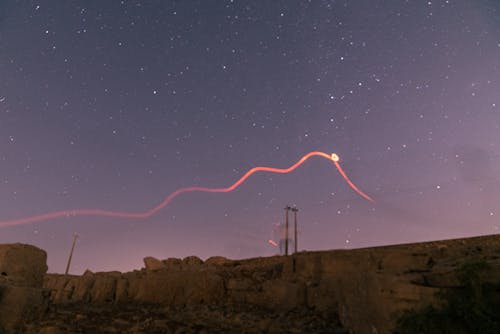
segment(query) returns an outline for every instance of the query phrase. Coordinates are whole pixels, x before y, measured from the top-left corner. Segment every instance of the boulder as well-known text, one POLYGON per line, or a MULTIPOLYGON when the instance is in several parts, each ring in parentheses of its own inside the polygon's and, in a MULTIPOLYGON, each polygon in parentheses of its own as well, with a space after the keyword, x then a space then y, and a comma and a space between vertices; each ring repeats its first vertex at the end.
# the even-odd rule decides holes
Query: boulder
POLYGON ((87 270, 86 270, 83 276, 81 276, 79 280, 77 285, 75 286, 75 290, 71 299, 75 302, 85 302, 89 301, 90 297, 90 291, 95 281, 95 276, 91 271, 87 270))
POLYGON ((49 289, 51 298, 52 301, 56 301, 59 303, 64 303, 68 301, 68 298, 66 286, 70 280, 71 276, 58 274, 50 274, 46 275, 44 287, 45 288, 49 289))
POLYGON ((118 303, 125 303, 129 301, 128 288, 129 283, 127 279, 123 278, 119 278, 116 283, 115 296, 115 302, 118 303))
POLYGON ((83 275, 84 276, 92 276, 94 274, 91 270, 87 269, 86 269, 83 275))
POLYGON ((161 261, 153 257, 145 257, 143 260, 147 271, 155 271, 160 270, 165 268, 165 264, 161 261))
MULTIPOLYGON (((144 276, 141 272, 136 271, 123 274, 123 279, 126 280, 126 284, 120 283, 120 289, 124 288, 124 291, 120 291, 121 296, 126 295, 126 300, 135 300, 140 291, 141 287, 143 284, 143 276, 144 276)), ((150 274, 156 273, 155 271, 150 274)))
POLYGON ((95 280, 90 292, 90 300, 94 303, 106 303, 113 302, 115 297, 116 286, 117 278, 105 273, 96 275, 95 280))
POLYGON ((49 300, 49 295, 48 290, 41 289, 47 269, 45 251, 33 246, 21 244, 6 244, 0 246, 0 332, 4 329, 7 333, 19 331, 24 321, 32 321, 39 318, 43 314, 47 308, 49 300))
POLYGON ((21 285, 33 287, 42 287, 44 276, 47 271, 47 255, 45 251, 34 246, 18 243, 16 244, 6 244, 0 245, 0 276, 11 278, 9 279, 17 285, 21 285))
POLYGON ((167 259, 162 261, 164 264, 167 270, 172 271, 172 270, 177 271, 181 270, 182 266, 182 260, 177 258, 169 258, 167 259))
POLYGON ((6 285, 0 285, 0 333, 4 328, 8 333, 13 332, 17 332, 24 321, 31 321, 39 319, 47 308, 49 300, 48 295, 45 290, 38 288, 34 288, 22 286, 6 285))
POLYGON ((221 256, 215 256, 208 258, 205 262, 205 264, 210 265, 223 265, 227 264, 231 262, 231 260, 221 256))
POLYGON ((192 266, 201 265, 203 264, 203 260, 196 256, 188 256, 182 260, 182 264, 188 266, 192 266))

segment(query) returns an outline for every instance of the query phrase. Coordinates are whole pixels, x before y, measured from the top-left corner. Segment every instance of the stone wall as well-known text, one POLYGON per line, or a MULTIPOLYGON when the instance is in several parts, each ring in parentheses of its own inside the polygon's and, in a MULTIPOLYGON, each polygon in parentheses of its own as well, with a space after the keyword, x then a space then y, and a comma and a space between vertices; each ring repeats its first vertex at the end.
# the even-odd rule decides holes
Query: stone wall
POLYGON ((204 262, 197 258, 159 260, 149 257, 145 259, 145 269, 122 274, 118 272, 96 273, 87 272, 81 276, 70 276, 50 274, 45 276, 44 287, 51 291, 51 300, 57 305, 74 305, 83 303, 97 305, 155 304, 170 307, 180 307, 244 305, 274 312, 291 312, 306 309, 326 317, 339 317, 342 325, 352 333, 389 333, 403 310, 436 302, 435 295, 436 291, 457 286, 456 269, 466 262, 487 261, 493 269, 490 280, 500 282, 500 235, 473 238, 352 250, 340 250, 316 252, 304 252, 287 257, 280 256, 233 261, 219 257, 211 258, 204 262))

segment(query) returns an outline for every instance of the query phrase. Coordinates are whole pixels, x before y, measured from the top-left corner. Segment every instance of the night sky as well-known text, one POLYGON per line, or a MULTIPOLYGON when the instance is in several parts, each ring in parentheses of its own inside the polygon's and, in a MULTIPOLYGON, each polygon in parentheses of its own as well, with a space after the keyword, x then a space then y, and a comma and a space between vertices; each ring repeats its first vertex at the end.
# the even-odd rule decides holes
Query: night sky
POLYGON ((299 209, 299 250, 317 250, 349 248, 500 233, 500 2, 493 0, 449 1, 214 1, 24 1, 0 0, 0 222, 54 211, 82 208, 137 212, 148 211, 175 190, 187 186, 228 187, 253 166, 288 167, 309 151, 337 152, 342 166, 354 183, 378 202, 374 204, 361 197, 348 186, 331 162, 314 156, 291 174, 256 173, 232 193, 185 193, 149 219, 129 219, 75 216, 16 226, 0 226, 0 243, 28 242, 48 251, 49 272, 64 272, 74 232, 79 234, 71 272, 140 269, 143 256, 163 258, 196 255, 204 259, 216 255, 237 258, 274 255, 278 251, 266 241, 273 237, 273 224, 284 221, 284 206, 296 204, 299 209))

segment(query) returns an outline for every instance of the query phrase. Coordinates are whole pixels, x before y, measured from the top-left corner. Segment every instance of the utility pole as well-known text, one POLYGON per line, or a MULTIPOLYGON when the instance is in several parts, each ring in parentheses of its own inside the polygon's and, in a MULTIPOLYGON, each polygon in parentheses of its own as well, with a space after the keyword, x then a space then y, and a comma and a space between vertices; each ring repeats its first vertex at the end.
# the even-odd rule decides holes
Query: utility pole
POLYGON ((291 208, 288 204, 285 208, 286 213, 285 232, 285 255, 288 256, 288 248, 289 230, 289 212, 291 208))
POLYGON ((295 206, 291 209, 294 214, 294 253, 297 253, 298 249, 298 240, 297 223, 297 213, 299 210, 295 206))
POLYGON ((73 240, 71 249, 69 257, 66 268, 65 275, 68 275, 69 270, 75 245, 76 243, 76 239, 79 237, 78 234, 74 233, 73 238, 73 240))

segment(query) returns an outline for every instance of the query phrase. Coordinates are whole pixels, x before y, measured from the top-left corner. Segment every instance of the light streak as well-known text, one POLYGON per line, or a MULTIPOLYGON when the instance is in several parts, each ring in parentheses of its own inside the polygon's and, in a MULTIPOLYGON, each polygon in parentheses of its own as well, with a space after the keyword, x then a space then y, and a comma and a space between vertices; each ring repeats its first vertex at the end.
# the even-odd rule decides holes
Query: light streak
POLYGON ((337 154, 333 153, 332 152, 331 159, 337 168, 342 177, 343 177, 350 187, 355 191, 361 196, 371 202, 375 203, 375 200, 365 193, 358 188, 349 178, 342 168, 339 163, 339 158, 337 154))
POLYGON ((285 174, 293 171, 310 158, 314 156, 322 157, 333 162, 341 175, 352 189, 368 201, 375 202, 372 198, 360 190, 347 176, 339 164, 339 159, 338 155, 334 153, 330 155, 323 152, 313 151, 306 154, 302 157, 294 164, 287 168, 264 167, 260 166, 252 168, 246 172, 243 176, 231 185, 224 188, 188 187, 182 188, 175 191, 168 195, 164 200, 154 207, 147 211, 143 212, 132 212, 114 211, 99 209, 79 209, 56 211, 34 216, 16 219, 0 221, 0 227, 13 226, 33 223, 66 217, 85 216, 93 216, 135 219, 145 219, 151 217, 164 208, 175 198, 183 193, 194 192, 225 193, 231 192, 237 188, 248 178, 253 174, 257 172, 265 172, 285 174))
POLYGON ((270 239, 269 238, 268 243, 275 247, 278 247, 278 245, 274 240, 270 239))

